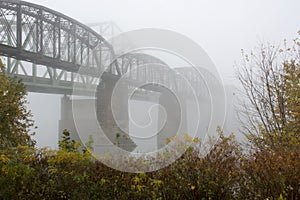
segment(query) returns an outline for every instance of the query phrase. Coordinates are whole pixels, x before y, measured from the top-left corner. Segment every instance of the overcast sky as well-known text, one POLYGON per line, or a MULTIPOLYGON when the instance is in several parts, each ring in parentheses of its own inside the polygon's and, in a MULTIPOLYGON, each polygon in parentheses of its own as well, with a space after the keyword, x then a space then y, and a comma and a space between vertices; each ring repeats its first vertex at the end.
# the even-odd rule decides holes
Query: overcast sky
POLYGON ((237 0, 225 0, 227 1, 214 0, 110 0, 29 0, 32 2, 43 5, 63 13, 84 23, 108 21, 113 21, 124 31, 149 27, 169 29, 184 34, 194 40, 203 47, 215 63, 224 77, 232 77, 232 63, 240 58, 240 48, 250 49, 259 41, 264 41, 279 42, 284 38, 289 39, 295 37, 297 32, 300 28, 300 1, 296 0, 253 0, 249 1, 237 0))
MULTIPOLYGON (((241 49, 249 50, 260 42, 272 41, 279 44, 284 39, 292 39, 296 37, 297 33, 300 29, 300 0, 251 0, 246 1, 238 0, 227 0, 225 1, 215 0, 110 0, 30 0, 28 1, 45 6, 65 14, 83 23, 90 23, 108 21, 112 21, 118 25, 122 31, 126 31, 143 28, 162 28, 172 30, 185 35, 197 42, 208 54, 214 62, 225 82, 231 82, 234 78, 234 71, 233 66, 235 61, 239 62, 241 49)), ((59 100, 58 96, 48 95, 30 94, 29 97, 31 107, 36 120, 36 124, 39 126, 37 138, 40 146, 49 145, 54 147, 57 142, 57 121, 59 117, 59 100), (47 102, 47 106, 54 109, 49 110, 43 109, 42 102, 47 102)))

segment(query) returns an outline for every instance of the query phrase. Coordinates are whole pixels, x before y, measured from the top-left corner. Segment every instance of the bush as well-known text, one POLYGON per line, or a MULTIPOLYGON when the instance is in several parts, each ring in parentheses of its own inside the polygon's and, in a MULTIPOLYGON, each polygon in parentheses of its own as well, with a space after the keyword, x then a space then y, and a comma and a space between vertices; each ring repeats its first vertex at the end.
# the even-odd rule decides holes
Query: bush
POLYGON ((76 151, 57 150, 55 151, 44 149, 39 150, 27 147, 21 146, 3 151, 0 157, 0 167, 1 171, 0 182, 1 186, 0 193, 0 199, 79 199, 113 199, 117 198, 122 199, 153 199, 166 198, 171 199, 194 198, 213 198, 226 197, 231 198, 238 177, 231 172, 236 170, 238 166, 235 148, 229 148, 232 138, 224 138, 215 148, 217 153, 213 153, 204 158, 199 158, 198 152, 193 149, 189 149, 180 159, 171 165, 159 171, 148 173, 144 173, 134 174, 117 171, 106 166, 100 162, 94 160, 87 152, 83 153, 76 151), (226 154, 226 158, 222 158, 226 154))
POLYGON ((242 178, 244 179, 240 183, 240 197, 248 199, 277 199, 280 197, 287 199, 299 199, 300 195, 300 151, 298 148, 297 150, 283 149, 282 148, 271 151, 257 151, 246 158, 242 163, 241 170, 243 173, 242 178))
POLYGON ((0 154, 0 199, 279 199, 299 199, 300 193, 300 168, 299 149, 281 149, 270 151, 256 151, 252 153, 245 154, 232 135, 227 137, 221 134, 219 140, 205 157, 200 157, 197 148, 191 147, 174 163, 158 171, 146 173, 129 173, 118 171, 108 167, 99 161, 94 160, 88 150, 83 151, 76 151, 66 144, 71 150, 63 150, 35 149, 31 147, 21 146, 4 150, 0 154))

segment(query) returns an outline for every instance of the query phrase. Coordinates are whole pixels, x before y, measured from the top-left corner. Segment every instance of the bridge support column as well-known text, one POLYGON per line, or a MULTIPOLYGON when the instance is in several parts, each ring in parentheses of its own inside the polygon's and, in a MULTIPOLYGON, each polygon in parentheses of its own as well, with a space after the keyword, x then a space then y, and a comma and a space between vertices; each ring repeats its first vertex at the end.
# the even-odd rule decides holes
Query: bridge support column
POLYGON ((136 145, 129 137, 129 127, 128 104, 128 84, 119 85, 117 97, 118 99, 112 103, 112 96, 116 81, 112 79, 106 79, 101 81, 97 89, 97 117, 100 124, 105 134, 114 144, 127 151, 131 151, 135 149, 136 145), (112 105, 114 109, 114 115, 112 112, 112 105))
MULTIPOLYGON (((101 82, 97 89, 97 100, 93 99, 71 99, 65 95, 61 100, 61 118, 59 121, 59 137, 61 140, 63 130, 66 129, 71 133, 71 138, 77 141, 85 140, 86 142, 89 135, 100 134, 98 123, 94 121, 98 120, 107 138, 114 144, 125 150, 132 151, 137 145, 128 137, 129 128, 128 105, 128 85, 121 85, 121 93, 118 93, 118 100, 114 104, 116 112, 114 116, 111 109, 111 100, 115 82, 112 80, 107 80, 101 82), (76 108, 76 113, 81 115, 76 117, 77 128, 75 125, 72 106, 75 102, 76 108), (90 105, 96 105, 96 109, 97 119, 93 116, 94 111, 94 107, 90 105), (78 126, 81 134, 87 134, 79 136, 77 130, 78 126), (118 125, 114 119, 115 118, 119 123, 118 125), (120 125, 122 129, 119 128, 120 125)), ((95 141, 96 148, 102 148, 108 144, 103 144, 104 140, 99 142, 102 144, 99 146, 97 141, 95 141)), ((96 153, 99 150, 94 149, 96 153)), ((101 149, 100 153, 104 151, 101 149)))
POLYGON ((97 125, 93 116, 93 107, 89 105, 95 105, 95 99, 69 99, 71 98, 65 95, 61 99, 61 118, 59 121, 59 139, 63 138, 62 137, 63 129, 67 129, 70 133, 71 138, 79 142, 86 142, 87 138, 91 135, 96 134, 98 129, 97 125), (76 127, 74 119, 73 104, 75 104, 76 108, 76 115, 80 112, 80 116, 77 116, 76 117, 76 119, 77 127, 76 127), (80 136, 79 138, 78 131, 80 131, 80 136), (82 130, 77 130, 77 128, 79 128, 82 130), (85 141, 80 141, 83 140, 85 141))
POLYGON ((157 140, 158 150, 166 145, 167 138, 170 138, 174 136, 178 133, 179 134, 187 133, 187 115, 186 110, 187 106, 185 100, 181 100, 181 105, 175 95, 169 91, 165 91, 167 92, 163 92, 159 98, 159 103, 162 107, 163 108, 159 109, 158 118, 158 127, 162 127, 158 134, 157 140))
POLYGON ((80 139, 76 130, 76 129, 72 112, 72 101, 69 96, 65 95, 61 98, 61 117, 59 121, 59 139, 62 139, 62 134, 65 129, 69 131, 71 134, 71 138, 77 141, 80 141, 80 139))

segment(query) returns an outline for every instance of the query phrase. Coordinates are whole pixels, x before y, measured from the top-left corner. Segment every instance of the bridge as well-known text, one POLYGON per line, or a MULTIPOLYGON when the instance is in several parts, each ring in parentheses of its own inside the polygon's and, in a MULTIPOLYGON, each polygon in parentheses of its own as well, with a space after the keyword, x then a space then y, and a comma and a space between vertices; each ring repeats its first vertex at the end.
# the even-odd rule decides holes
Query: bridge
MULTIPOLYGON (((21 79, 30 92, 72 95, 75 85, 79 95, 88 96, 96 90, 97 117, 100 123, 110 132, 116 127, 110 108, 110 103, 114 86, 121 77, 125 77, 126 82, 125 91, 134 88, 136 92, 135 98, 140 100, 149 101, 154 94, 167 94, 160 97, 160 103, 166 108, 167 112, 179 115, 179 111, 171 109, 178 103, 171 100, 173 96, 165 91, 165 87, 171 89, 184 96, 196 95, 198 99, 204 102, 209 102, 210 95, 206 84, 209 79, 209 84, 218 86, 219 82, 211 73, 203 69, 202 74, 206 77, 206 81, 195 73, 192 68, 185 67, 169 69, 168 65, 157 57, 143 53, 128 53, 121 55, 116 55, 112 46, 99 32, 104 31, 101 27, 110 25, 106 23, 85 25, 63 14, 45 7, 24 1, 10 0, 0 0, 0 51, 2 56, 6 57, 6 74, 21 79), (190 83, 194 88, 195 94, 190 94, 187 89, 190 83), (189 78, 189 84, 180 77, 183 75, 189 78), (143 83, 151 83, 144 87, 136 88, 143 83)), ((125 126, 128 126, 128 93, 125 92, 123 101, 119 110, 123 113, 125 126)), ((167 121, 175 128, 163 128, 161 132, 171 132, 176 130, 178 119, 170 117, 167 121)), ((70 99, 63 99, 65 107, 63 112, 68 114, 70 99)), ((134 149, 134 143, 129 141, 130 147, 122 147, 130 151, 134 149)), ((163 137, 160 141, 165 141, 163 137)), ((112 136, 108 136, 112 140, 112 136)))

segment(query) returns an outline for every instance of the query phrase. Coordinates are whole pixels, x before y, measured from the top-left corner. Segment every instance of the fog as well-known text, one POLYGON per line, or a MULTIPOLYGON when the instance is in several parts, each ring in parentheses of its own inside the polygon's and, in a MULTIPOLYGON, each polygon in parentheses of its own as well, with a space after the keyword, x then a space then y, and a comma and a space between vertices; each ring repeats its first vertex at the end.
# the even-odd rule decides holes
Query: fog
MULTIPOLYGON (((236 85, 234 62, 238 63, 241 57, 241 49, 250 50, 260 42, 265 42, 269 41, 278 44, 286 38, 290 40, 296 37, 299 29, 300 17, 299 9, 300 7, 300 2, 296 0, 285 1, 273 0, 260 1, 258 0, 246 1, 230 0, 226 1, 176 0, 150 0, 146 1, 136 0, 59 0, 30 0, 29 2, 36 3, 60 12, 85 24, 108 21, 112 21, 123 31, 127 31, 144 28, 158 28, 172 30, 187 36, 200 45, 206 52, 215 64, 220 75, 226 85, 236 85)), ((58 139, 58 121, 60 118, 60 101, 61 95, 48 95, 44 94, 30 93, 28 97, 30 109, 31 109, 37 126, 35 137, 39 147, 48 146, 56 148, 58 139)))

